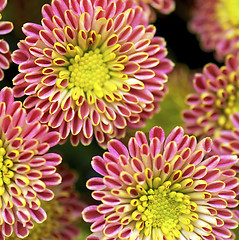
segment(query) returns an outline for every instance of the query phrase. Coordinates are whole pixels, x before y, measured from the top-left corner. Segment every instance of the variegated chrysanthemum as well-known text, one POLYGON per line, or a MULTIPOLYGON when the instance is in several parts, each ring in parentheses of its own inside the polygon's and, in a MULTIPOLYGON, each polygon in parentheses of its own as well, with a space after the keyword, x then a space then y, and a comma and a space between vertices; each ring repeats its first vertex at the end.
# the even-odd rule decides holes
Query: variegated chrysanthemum
POLYGON ((192 12, 192 18, 190 24, 190 29, 194 32, 198 34, 202 44, 202 46, 205 50, 210 51, 215 50, 215 55, 219 60, 223 60, 227 55, 232 53, 237 55, 239 48, 239 20, 238 16, 239 6, 239 0, 212 0, 208 1, 202 0, 196 0, 195 5, 192 12))
POLYGON ((63 142, 70 134, 72 144, 76 145, 81 141, 84 145, 89 144, 94 136, 101 146, 105 146, 109 139, 116 137, 117 138, 124 136, 126 127, 135 128, 143 126, 146 119, 150 118, 158 109, 158 104, 163 98, 165 94, 165 83, 168 79, 166 74, 172 70, 172 62, 165 58, 167 54, 164 38, 154 37, 155 27, 147 24, 147 19, 142 9, 133 0, 91 0, 55 0, 49 5, 44 5, 42 11, 43 16, 42 25, 34 24, 24 24, 23 31, 28 37, 18 45, 20 49, 15 51, 13 55, 13 61, 18 64, 20 73, 13 79, 15 96, 19 97, 27 95, 24 105, 27 109, 38 107, 44 112, 41 122, 46 123, 52 128, 60 132, 63 142))
POLYGON ((12 89, 6 87, 0 91, 0 239, 3 240, 7 237, 11 236, 13 232, 18 238, 22 238, 29 234, 29 230, 33 225, 32 219, 39 224, 46 219, 46 214, 41 205, 41 201, 48 201, 52 199, 54 194, 49 188, 49 186, 55 186, 59 184, 61 180, 60 176, 56 171, 55 166, 61 163, 61 158, 58 154, 48 152, 50 147, 54 146, 59 142, 60 138, 59 134, 55 132, 49 132, 48 127, 40 124, 38 121, 42 116, 42 112, 38 109, 33 109, 27 114, 20 101, 14 101, 13 93, 12 89))
POLYGON ((219 68, 214 64, 207 64, 203 69, 203 73, 195 74, 194 81, 194 87, 197 93, 190 94, 187 98, 187 103, 191 107, 183 112, 183 117, 185 121, 185 126, 187 133, 193 134, 199 137, 204 136, 218 136, 221 130, 230 130, 234 128, 231 119, 234 113, 239 112, 239 64, 238 59, 234 56, 228 56, 225 65, 219 68))
POLYGON ((164 131, 159 127, 155 127, 150 130, 149 137, 149 142, 143 132, 138 132, 129 140, 128 149, 118 140, 111 140, 108 145, 109 152, 105 152, 103 157, 97 156, 93 158, 92 166, 102 177, 93 177, 87 183, 87 187, 93 191, 92 195, 95 200, 100 201, 100 205, 91 205, 84 209, 83 214, 84 220, 92 223, 91 228, 92 234, 86 239, 91 240, 118 240, 122 239, 129 240, 183 240, 190 239, 194 240, 229 239, 235 239, 235 236, 230 229, 236 228, 238 223, 231 209, 237 207, 238 203, 236 199, 239 191, 238 180, 235 176, 235 171, 230 169, 239 162, 235 155, 216 155, 208 158, 204 155, 210 152, 212 144, 211 138, 205 138, 197 143, 195 136, 184 135, 183 129, 179 127, 174 128, 165 140, 164 131))
MULTIPOLYGON (((54 198, 48 202, 42 202, 43 207, 47 214, 47 218, 44 222, 39 224, 35 223, 28 236, 23 239, 30 240, 71 240, 76 238, 79 234, 79 228, 75 225, 79 222, 81 215, 82 211, 85 206, 83 202, 79 201, 77 193, 74 190, 74 186, 76 179, 76 174, 72 171, 67 169, 67 168, 64 164, 57 168, 57 169, 62 178, 62 181, 60 185, 51 188, 54 194, 54 198)), ((19 238, 14 235, 6 239, 9 240, 18 240, 19 238)))
MULTIPOLYGON (((0 81, 3 79, 4 75, 2 68, 3 69, 8 69, 10 65, 11 58, 11 54, 9 50, 9 46, 7 42, 5 40, 1 39, 0 40, 0 81)), ((0 21, 0 36, 8 33, 12 31, 13 27, 13 24, 10 22, 4 21, 0 21)), ((0 0, 0 11, 1 13, 7 4, 7 0, 0 0)), ((2 19, 2 16, 0 12, 0 20, 2 19)))

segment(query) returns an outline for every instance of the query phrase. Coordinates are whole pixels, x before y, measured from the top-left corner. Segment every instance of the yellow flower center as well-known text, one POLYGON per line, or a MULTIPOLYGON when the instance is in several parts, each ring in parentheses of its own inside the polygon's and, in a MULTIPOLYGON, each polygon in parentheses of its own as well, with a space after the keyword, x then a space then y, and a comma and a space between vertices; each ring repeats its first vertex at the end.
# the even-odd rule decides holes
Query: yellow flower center
MULTIPOLYGON (((115 100, 119 101, 123 98, 117 91, 118 89, 122 91, 129 91, 131 87, 124 81, 128 79, 128 75, 120 72, 124 69, 123 63, 127 61, 127 56, 122 56, 116 57, 115 53, 109 51, 109 53, 104 51, 102 52, 98 47, 90 50, 83 50, 78 46, 69 45, 67 46, 68 52, 64 58, 55 58, 54 63, 61 69, 59 72, 59 76, 56 83, 56 86, 62 89, 68 89, 68 92, 79 107, 86 98, 89 104, 93 104, 97 98, 105 98, 106 101, 111 102, 115 100)), ((44 71, 48 71, 47 67, 44 71)), ((108 49, 114 48, 112 47, 108 49)))
MULTIPOLYGON (((102 37, 94 31, 88 32, 81 30, 79 34, 78 45, 74 45, 69 43, 66 47, 59 43, 55 43, 55 48, 59 50, 52 53, 54 66, 56 67, 46 67, 41 71, 46 75, 42 80, 43 85, 48 85, 49 78, 49 74, 55 71, 58 75, 56 85, 63 92, 62 109, 65 110, 69 106, 64 106, 66 100, 70 97, 74 100, 76 105, 80 106, 86 99, 89 104, 94 104, 97 98, 104 98, 107 102, 120 101, 122 100, 122 95, 119 91, 129 92, 131 86, 125 81, 128 80, 128 74, 120 72, 125 68, 125 63, 127 63, 128 59, 127 55, 117 54, 121 46, 118 42, 109 46, 105 44, 99 44, 102 37), (65 51, 65 55, 59 55, 59 51, 65 51)), ((112 35, 108 43, 116 42, 116 36, 112 35)), ((53 96, 53 95, 49 97, 50 101, 53 96)))
POLYGON ((14 173, 11 169, 12 165, 13 167, 13 162, 9 159, 8 159, 6 155, 6 151, 4 147, 3 146, 3 142, 4 141, 0 140, 0 196, 4 194, 5 190, 5 186, 3 185, 9 185, 11 182, 12 177, 13 179, 14 173))
POLYGON ((239 95, 239 91, 234 85, 230 84, 224 89, 219 89, 217 93, 218 98, 216 102, 216 106, 221 110, 220 116, 218 119, 218 125, 224 129, 230 130, 234 127, 233 126, 230 120, 230 116, 239 111, 239 101, 238 103, 239 95), (225 97, 225 96, 227 96, 226 100, 225 97))
POLYGON ((234 27, 238 27, 239 25, 239 17, 238 13, 239 9, 239 1, 237 0, 220 0, 216 5, 216 13, 219 20, 222 25, 223 29, 227 30, 228 29, 233 26, 234 27))
MULTIPOLYGON (((159 234, 158 231, 154 231, 153 229, 161 229, 162 234, 169 240, 172 240, 180 236, 180 231, 182 228, 188 232, 193 232, 193 226, 190 221, 196 221, 198 217, 197 214, 192 212, 196 209, 197 205, 190 201, 190 196, 186 195, 182 193, 170 190, 171 182, 167 181, 160 186, 156 189, 150 189, 143 195, 137 200, 137 210, 133 211, 132 217, 138 216, 139 212, 141 215, 141 221, 136 222, 136 229, 144 231, 145 236, 153 236, 153 239, 158 239, 159 235, 154 237, 155 234, 159 234)), ((135 205, 135 200, 130 204, 135 205)))
POLYGON ((69 66, 70 76, 69 80, 68 87, 69 88, 79 87, 83 89, 84 92, 97 90, 103 86, 104 82, 110 79, 110 75, 108 73, 108 69, 106 65, 103 61, 103 55, 101 54, 99 49, 95 49, 90 51, 86 53, 81 57, 78 55, 71 59, 70 60, 71 65, 69 66))

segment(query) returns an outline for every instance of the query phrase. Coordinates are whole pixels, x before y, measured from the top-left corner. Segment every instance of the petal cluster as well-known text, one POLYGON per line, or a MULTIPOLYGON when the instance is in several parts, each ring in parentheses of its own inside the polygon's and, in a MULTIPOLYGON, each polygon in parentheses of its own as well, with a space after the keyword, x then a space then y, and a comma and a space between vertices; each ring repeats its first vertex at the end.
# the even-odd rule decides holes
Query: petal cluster
POLYGON ((229 55, 226 60, 225 66, 220 68, 213 64, 208 64, 203 68, 203 72, 195 74, 193 82, 196 93, 191 94, 187 97, 186 102, 191 107, 183 112, 183 116, 187 133, 192 134, 199 137, 204 136, 218 136, 221 130, 230 130, 234 128, 232 118, 233 114, 238 112, 238 108, 237 106, 239 94, 239 64, 238 60, 235 56, 229 55))
POLYGON ((212 143, 211 138, 205 138, 198 142, 194 136, 184 135, 183 128, 175 127, 165 140, 164 131, 159 127, 153 127, 149 133, 149 143, 144 132, 138 132, 129 140, 128 148, 118 140, 111 140, 108 145, 108 152, 104 153, 103 157, 97 156, 93 158, 92 166, 102 177, 94 177, 87 181, 87 187, 93 191, 92 195, 95 200, 100 201, 99 205, 91 205, 84 209, 83 214, 84 220, 92 223, 91 227, 92 235, 86 239, 91 240, 116 240, 123 239, 137 240, 142 239, 147 240, 152 239, 167 240, 191 239, 195 240, 224 239, 235 239, 234 235, 230 229, 236 228, 238 224, 231 208, 237 207, 238 203, 236 199, 239 190, 238 183, 233 166, 239 162, 235 155, 217 155, 209 157, 204 157, 211 151, 212 143))
POLYGON ((150 21, 150 22, 154 22, 156 19, 156 15, 155 10, 158 12, 165 14, 170 14, 175 8, 175 4, 174 0, 137 0, 137 1, 139 4, 144 10, 147 14, 150 21))
MULTIPOLYGON (((47 215, 47 219, 42 223, 34 225, 29 234, 25 239, 28 240, 50 240, 54 239, 63 240, 71 240, 76 238, 79 234, 79 228, 75 225, 80 221, 82 211, 85 206, 83 202, 79 200, 78 194, 74 190, 74 185, 77 179, 77 174, 73 171, 68 169, 66 165, 60 165, 57 169, 62 178, 62 181, 60 185, 51 188, 54 194, 54 198, 48 202, 42 202, 47 215)), ((12 236, 7 239, 11 240, 15 240, 20 239, 15 236, 12 236)))
POLYGON ((21 101, 14 101, 13 93, 12 89, 6 87, 0 91, 0 239, 2 240, 9 236, 14 232, 18 238, 22 238, 29 234, 29 229, 33 227, 33 220, 38 223, 43 222, 46 218, 46 214, 41 205, 41 201, 48 201, 52 199, 54 194, 48 187, 58 185, 61 181, 61 177, 56 171, 56 166, 60 164, 61 158, 58 154, 49 152, 50 147, 56 146, 60 139, 59 133, 54 132, 50 132, 46 125, 41 125, 38 120, 40 119, 43 113, 38 109, 34 109, 28 113, 23 109, 21 101))
POLYGON ((19 97, 27 95, 24 105, 28 110, 38 106, 44 113, 40 122, 46 123, 61 134, 63 141, 70 135, 72 144, 76 145, 80 142, 86 145, 91 143, 94 135, 99 144, 105 146, 109 139, 116 137, 117 138, 124 136, 126 127, 135 128, 143 126, 146 119, 150 118, 158 109, 158 103, 163 99, 166 89, 167 74, 172 70, 173 65, 171 61, 165 58, 167 52, 164 39, 159 37, 154 37, 155 27, 148 24, 148 20, 141 7, 131 0, 66 0, 62 1, 57 0, 48 5, 44 5, 42 11, 43 17, 41 25, 35 24, 25 24, 23 30, 27 37, 19 43, 19 49, 13 53, 13 61, 19 65, 20 74, 13 79, 15 96, 19 97))
POLYGON ((238 43, 239 37, 239 23, 238 18, 239 4, 237 0, 212 0, 208 1, 200 0, 196 0, 192 12, 192 18, 190 24, 190 28, 193 32, 197 33, 200 39, 203 48, 208 51, 215 51, 216 59, 223 60, 229 54, 238 54, 239 47, 238 43))
MULTIPOLYGON (((5 40, 1 39, 0 40, 0 81, 3 79, 4 75, 2 68, 3 69, 8 69, 10 64, 11 58, 11 54, 9 50, 9 46, 7 42, 5 40)), ((13 24, 10 22, 4 21, 0 21, 0 36, 11 32, 13 28, 13 24)), ((7 0, 0 0, 0 12, 5 8, 7 4, 7 0)), ((0 13, 0 20, 1 20, 2 17, 0 13)))
POLYGON ((220 132, 219 136, 215 137, 213 143, 213 153, 218 154, 234 154, 238 156, 239 156, 239 113, 236 113, 232 115, 231 120, 232 122, 234 127, 233 130, 225 130, 220 132))

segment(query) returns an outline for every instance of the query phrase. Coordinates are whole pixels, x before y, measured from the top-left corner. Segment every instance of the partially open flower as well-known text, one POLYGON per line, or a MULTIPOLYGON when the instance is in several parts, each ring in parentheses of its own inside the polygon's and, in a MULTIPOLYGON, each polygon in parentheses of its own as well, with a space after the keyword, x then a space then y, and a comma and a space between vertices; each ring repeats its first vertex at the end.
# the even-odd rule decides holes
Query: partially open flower
POLYGON ((239 2, 236 0, 212 0, 208 1, 202 0, 196 0, 195 5, 192 12, 192 18, 190 24, 190 28, 193 32, 197 33, 201 41, 202 46, 205 50, 210 51, 215 50, 215 54, 218 59, 223 60, 229 53, 238 54, 239 48, 239 20, 238 16, 239 6, 239 2))
MULTIPOLYGON (((78 195, 74 190, 74 185, 76 180, 77 175, 72 171, 67 169, 65 165, 61 165, 57 169, 63 179, 60 185, 51 188, 54 194, 54 198, 48 202, 42 202, 43 207, 47 215, 47 219, 42 223, 35 223, 28 236, 23 239, 30 240, 51 240, 55 239, 60 240, 71 240, 79 235, 79 228, 75 225, 80 221, 82 211, 85 206, 85 204, 79 200, 78 195)), ((6 239, 15 240, 20 239, 14 235, 6 239)))
POLYGON ((185 121, 185 126, 187 133, 192 134, 198 137, 205 136, 218 136, 221 130, 231 130, 233 126, 231 119, 233 114, 239 112, 238 106, 239 94, 239 64, 238 59, 234 56, 228 56, 225 65, 219 68, 214 64, 207 64, 203 69, 203 73, 195 74, 194 81, 194 87, 197 93, 190 94, 187 98, 186 103, 190 105, 190 109, 185 110, 183 113, 183 117, 185 121))
POLYGON ((66 139, 70 134, 72 144, 77 145, 80 141, 85 145, 91 143, 93 136, 104 147, 110 138, 119 138, 125 135, 125 127, 138 128, 144 125, 146 119, 150 118, 158 109, 158 104, 163 98, 165 94, 165 83, 167 79, 167 73, 171 71, 173 65, 171 61, 165 58, 167 52, 164 39, 155 36, 155 26, 147 25, 148 21, 142 9, 132 0, 105 1, 91 0, 55 0, 49 5, 44 5, 42 11, 43 16, 42 25, 34 24, 24 24, 23 31, 27 36, 25 40, 19 43, 19 49, 13 53, 13 61, 19 65, 20 74, 13 79, 15 96, 20 97, 24 95, 28 95, 24 103, 25 107, 29 109, 37 107, 45 112, 40 122, 46 123, 52 128, 60 132, 62 139, 66 139))
POLYGON ((200 240, 221 239, 235 239, 234 235, 230 229, 236 228, 238 224, 231 208, 235 208, 238 204, 236 197, 239 191, 238 180, 235 176, 235 171, 231 169, 239 161, 235 155, 216 155, 208 158, 204 155, 210 152, 212 144, 211 138, 205 138, 197 143, 195 136, 184 135, 183 128, 175 127, 166 139, 161 127, 153 127, 149 134, 149 144, 144 132, 137 132, 134 137, 129 140, 128 149, 118 140, 111 140, 108 145, 109 152, 105 152, 103 157, 97 156, 93 158, 92 166, 102 177, 93 177, 87 183, 87 187, 93 191, 92 195, 94 199, 100 201, 99 205, 88 206, 83 212, 83 217, 85 221, 93 223, 91 227, 92 235, 86 239, 91 240, 97 240, 101 239, 114 240, 124 239, 128 240, 157 239, 161 240, 186 239, 200 240))
MULTIPOLYGON (((10 64, 11 58, 11 54, 9 50, 9 46, 7 42, 5 40, 1 39, 0 40, 0 81, 3 79, 4 75, 2 68, 3 69, 8 69, 10 64)), ((13 27, 13 24, 10 22, 5 21, 0 21, 0 36, 8 33, 12 31, 13 27)), ((0 11, 1 13, 4 8, 5 8, 7 4, 7 0, 0 0, 0 11)), ((0 20, 1 20, 2 16, 0 12, 0 14, 0 20)))
POLYGON ((48 152, 50 147, 54 146, 59 142, 60 138, 59 134, 55 132, 49 132, 47 125, 41 125, 38 121, 43 113, 38 109, 34 109, 27 114, 20 101, 14 101, 12 89, 6 87, 0 91, 0 240, 5 239, 6 236, 10 236, 14 232, 17 237, 22 238, 26 236, 33 225, 32 219, 39 224, 46 219, 46 214, 40 202, 49 201, 53 198, 54 194, 48 187, 57 185, 61 182, 61 178, 54 167, 61 163, 61 158, 58 154, 48 152))

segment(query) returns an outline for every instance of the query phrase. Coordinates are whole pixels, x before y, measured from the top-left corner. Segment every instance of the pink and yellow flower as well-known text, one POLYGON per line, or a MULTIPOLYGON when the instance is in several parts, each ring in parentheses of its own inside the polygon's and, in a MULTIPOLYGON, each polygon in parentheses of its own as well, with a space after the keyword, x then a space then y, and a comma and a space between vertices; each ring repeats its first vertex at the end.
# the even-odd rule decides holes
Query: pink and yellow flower
POLYGON ((93 136, 104 147, 110 138, 119 138, 125 135, 125 127, 138 128, 144 125, 146 119, 150 118, 158 109, 158 104, 163 98, 165 94, 165 83, 173 65, 171 61, 165 58, 167 52, 164 39, 159 37, 154 37, 155 27, 148 24, 148 20, 142 9, 133 0, 83 0, 62 1, 56 0, 49 5, 44 5, 42 11, 43 16, 42 25, 34 24, 25 24, 23 30, 27 37, 19 43, 19 49, 13 53, 13 61, 19 65, 20 74, 13 79, 15 96, 19 97, 27 95, 24 105, 28 110, 38 106, 44 113, 41 122, 46 123, 52 128, 60 132, 63 142, 70 134, 72 144, 77 146, 80 141, 85 145, 91 143, 93 136))
MULTIPOLYGON (((48 202, 42 202, 47 215, 47 219, 42 223, 38 224, 34 224, 34 226, 30 231, 29 235, 23 239, 30 240, 51 240, 55 239, 60 240, 71 240, 79 236, 79 229, 76 224, 80 221, 82 211, 85 206, 83 202, 79 200, 78 194, 74 190, 74 185, 77 179, 76 173, 72 171, 67 169, 65 165, 61 165, 57 169, 63 179, 60 185, 51 188, 54 194, 54 198, 48 202)), ((20 239, 15 236, 12 236, 7 239, 10 240, 15 240, 20 239)))
MULTIPOLYGON (((9 46, 7 42, 5 40, 1 39, 0 40, 0 81, 4 78, 4 74, 2 69, 8 69, 10 65, 11 58, 11 54, 9 50, 9 46)), ((5 21, 0 21, 0 36, 8 33, 12 31, 13 27, 13 24, 10 22, 5 21)), ((1 13, 7 4, 7 0, 0 0, 0 11, 1 13)), ((2 16, 0 12, 0 20, 1 20, 2 16)))
POLYGON ((193 32, 197 33, 201 41, 202 47, 207 51, 215 51, 215 55, 219 60, 223 60, 229 54, 238 54, 239 46, 238 42, 239 38, 239 18, 238 20, 239 2, 236 0, 212 0, 208 1, 200 0, 196 0, 192 12, 192 18, 190 24, 190 28, 193 32))
POLYGON ((84 209, 83 216, 85 221, 93 223, 91 227, 92 235, 86 239, 91 240, 117 240, 121 239, 130 240, 157 240, 182 240, 191 239, 195 240, 226 239, 236 239, 231 229, 237 228, 238 223, 231 209, 237 207, 238 203, 236 197, 239 191, 238 180, 235 176, 235 171, 231 169, 239 161, 235 155, 227 155, 204 157, 211 150, 212 142, 211 138, 205 138, 197 143, 196 137, 185 135, 183 129, 179 127, 174 128, 165 140, 164 131, 159 127, 155 127, 150 130, 149 141, 143 132, 138 132, 129 140, 128 148, 116 139, 110 141, 108 145, 108 152, 104 153, 103 157, 97 156, 93 158, 92 166, 102 177, 93 177, 87 183, 87 187, 93 191, 92 195, 95 200, 100 201, 100 205, 91 205, 84 209))
POLYGON ((221 130, 230 130, 234 128, 231 120, 232 114, 239 112, 238 106, 239 88, 239 63, 237 58, 231 55, 227 57, 225 65, 219 68, 214 64, 208 64, 203 68, 203 72, 195 74, 194 81, 194 87, 197 93, 190 94, 187 98, 187 103, 191 107, 183 112, 183 116, 187 133, 193 134, 198 137, 205 136, 218 136, 221 130))
POLYGON ((59 184, 61 180, 60 176, 56 171, 56 166, 61 163, 61 158, 58 154, 49 152, 49 148, 54 146, 59 142, 60 138, 59 134, 55 132, 49 132, 47 125, 41 125, 38 121, 43 114, 41 110, 37 109, 33 109, 27 114, 20 101, 14 101, 13 93, 12 89, 6 87, 0 91, 0 239, 3 240, 7 237, 11 236, 13 232, 18 238, 22 238, 29 234, 29 229, 33 227, 33 220, 38 223, 43 222, 46 218, 46 214, 41 205, 41 201, 48 201, 52 199, 55 194, 48 188, 59 184))

